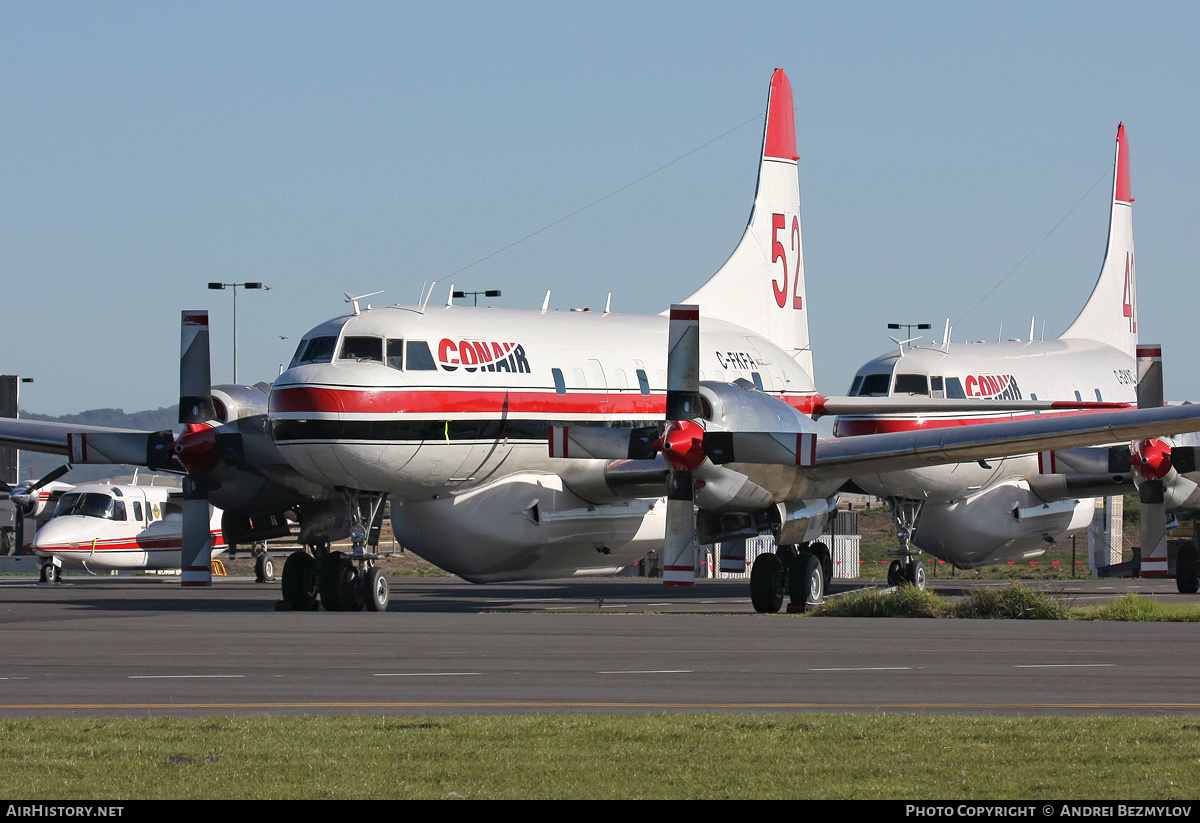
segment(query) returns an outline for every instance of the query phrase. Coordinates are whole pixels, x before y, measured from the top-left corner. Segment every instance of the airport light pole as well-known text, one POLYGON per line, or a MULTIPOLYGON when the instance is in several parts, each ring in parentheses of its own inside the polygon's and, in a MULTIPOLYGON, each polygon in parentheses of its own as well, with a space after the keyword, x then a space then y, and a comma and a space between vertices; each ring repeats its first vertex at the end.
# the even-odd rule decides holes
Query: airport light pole
POLYGON ((896 323, 888 323, 887 326, 889 330, 898 330, 902 328, 906 329, 906 337, 911 335, 911 332, 913 328, 920 330, 927 330, 931 329, 931 324, 927 323, 908 324, 896 323))
POLYGON ((261 290, 270 290, 270 287, 265 286, 260 282, 229 283, 217 282, 209 282, 207 287, 211 290, 223 290, 230 287, 233 292, 233 383, 237 384, 237 288, 261 290))
POLYGON ((465 291, 455 290, 452 295, 455 298, 464 298, 469 295, 474 296, 474 305, 478 307, 478 296, 482 294, 486 297, 497 297, 501 296, 501 290, 465 291))

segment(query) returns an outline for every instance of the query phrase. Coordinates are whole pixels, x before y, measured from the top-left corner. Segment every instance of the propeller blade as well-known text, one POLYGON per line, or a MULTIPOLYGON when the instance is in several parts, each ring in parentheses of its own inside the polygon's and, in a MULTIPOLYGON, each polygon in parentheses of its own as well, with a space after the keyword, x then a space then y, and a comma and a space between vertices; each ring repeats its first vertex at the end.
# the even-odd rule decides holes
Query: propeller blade
POLYGON ((58 467, 50 472, 35 483, 29 487, 29 491, 35 491, 57 480, 71 470, 72 466, 68 463, 58 467))
POLYGON ((1140 529, 1141 551, 1141 577, 1166 577, 1168 562, 1166 531, 1166 511, 1163 480, 1150 480, 1142 483, 1139 492, 1141 503, 1141 522, 1140 529))
POLYGON ((207 311, 182 311, 181 318, 180 384, 179 421, 189 426, 174 444, 173 451, 188 472, 183 481, 183 528, 181 552, 181 586, 198 587, 211 585, 211 558, 212 542, 209 524, 209 471, 218 460, 215 433, 205 425, 216 418, 215 406, 211 394, 211 380, 208 315, 207 311))
POLYGON ((206 474, 200 473, 186 475, 183 480, 181 567, 181 585, 185 587, 202 587, 211 585, 211 555, 212 543, 209 521, 208 483, 206 474))
POLYGON ((694 484, 691 471, 672 471, 669 479, 666 514, 666 530, 661 562, 663 581, 666 586, 690 586, 694 584, 696 553, 696 522, 694 506, 694 484))
POLYGON ((669 341, 667 375, 666 418, 673 421, 690 420, 700 416, 699 373, 699 309, 696 305, 674 304, 670 311, 669 341))
POLYGON ((211 394, 211 377, 209 343, 209 324, 207 311, 192 311, 184 310, 181 315, 180 399, 179 406, 179 423, 207 423, 216 417, 215 406, 211 394))
POLYGON ((810 466, 816 463, 817 433, 775 432, 707 432, 704 439, 704 448, 709 460, 719 465, 735 462, 748 463, 810 466))
POLYGON ((1157 408, 1164 405, 1163 371, 1161 344, 1139 344, 1136 348, 1138 381, 1137 386, 1137 408, 1157 408))
POLYGON ((581 426, 549 426, 549 456, 561 458, 633 459, 652 459, 656 456, 655 442, 659 435, 657 427, 626 429, 581 426))

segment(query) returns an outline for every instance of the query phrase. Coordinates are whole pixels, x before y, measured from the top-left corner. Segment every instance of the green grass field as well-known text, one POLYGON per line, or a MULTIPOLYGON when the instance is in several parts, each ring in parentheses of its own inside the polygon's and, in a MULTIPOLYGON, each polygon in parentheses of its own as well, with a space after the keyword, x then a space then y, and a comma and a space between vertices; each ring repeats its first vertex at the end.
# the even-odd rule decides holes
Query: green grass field
POLYGON ((683 714, 640 716, 556 714, 508 717, 262 717, 191 719, 33 719, 0 721, 0 795, 11 797, 62 800, 341 798, 629 798, 1142 799, 1195 798, 1200 791, 1200 718, 934 716, 930 715, 739 715, 683 714))

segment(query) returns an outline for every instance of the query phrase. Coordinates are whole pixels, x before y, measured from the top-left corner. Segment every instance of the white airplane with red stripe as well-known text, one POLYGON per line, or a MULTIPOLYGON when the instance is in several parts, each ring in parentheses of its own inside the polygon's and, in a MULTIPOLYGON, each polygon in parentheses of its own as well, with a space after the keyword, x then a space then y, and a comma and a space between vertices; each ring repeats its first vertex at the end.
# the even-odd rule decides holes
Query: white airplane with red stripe
MULTIPOLYGON (((53 517, 38 530, 33 542, 33 553, 42 560, 41 581, 57 582, 63 569, 79 569, 93 573, 112 570, 159 570, 180 569, 183 527, 182 492, 177 488, 123 484, 82 484, 66 490, 58 499, 53 517)), ((227 548, 220 530, 220 511, 214 508, 210 511, 209 526, 212 557, 222 554, 227 548)))
MULTIPOLYGON (((748 227, 731 258, 669 316, 466 307, 424 303, 354 309, 309 331, 270 392, 269 427, 277 452, 302 476, 345 497, 354 549, 349 559, 318 545, 289 557, 283 572, 283 599, 297 609, 313 608, 318 596, 327 609, 386 608, 386 582, 372 567, 368 531, 390 496, 393 527, 401 544, 443 568, 477 582, 611 573, 659 550, 666 582, 687 585, 693 580, 695 544, 772 531, 781 549, 756 561, 750 584, 757 609, 778 611, 786 592, 799 607, 819 600, 832 570, 827 549, 815 541, 836 508, 836 492, 851 475, 1117 441, 1200 428, 1199 410, 1171 409, 1114 412, 1066 418, 1048 416, 1012 423, 822 440, 810 414, 911 409, 976 410, 982 401, 963 398, 824 398, 815 392, 808 329, 791 84, 779 69, 772 77, 757 190, 748 227)), ((1021 399, 993 404, 1009 410, 1052 411, 1052 401, 1021 399)))
MULTIPOLYGON (((1128 144, 1123 124, 1118 126, 1108 242, 1101 272, 1091 295, 1078 317, 1057 340, 1030 339, 998 342, 951 343, 947 339, 933 345, 899 347, 859 368, 849 393, 861 397, 909 397, 998 399, 1137 404, 1137 305, 1128 144)), ((1087 489, 1042 480, 1037 453, 997 460, 858 475, 853 480, 860 489, 891 501, 901 548, 888 576, 897 583, 917 567, 910 543, 961 568, 1041 556, 1047 547, 1087 527, 1093 518, 1094 500, 1080 493, 1087 489)), ((1087 413, 1087 408, 1040 412, 998 412, 981 404, 975 413, 849 414, 835 420, 835 434, 846 437, 884 432, 908 432, 1087 413)))

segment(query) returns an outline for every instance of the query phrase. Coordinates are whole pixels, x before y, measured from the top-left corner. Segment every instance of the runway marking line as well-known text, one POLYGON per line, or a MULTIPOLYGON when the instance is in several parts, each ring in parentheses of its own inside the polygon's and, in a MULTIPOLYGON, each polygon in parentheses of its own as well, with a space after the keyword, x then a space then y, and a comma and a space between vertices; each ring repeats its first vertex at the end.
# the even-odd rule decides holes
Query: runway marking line
POLYGON ((244 678, 246 675, 237 674, 235 675, 131 675, 127 677, 130 679, 215 679, 244 678))
POLYGON ((1014 668, 1066 668, 1089 667, 1116 667, 1117 664, 1111 663, 1081 663, 1077 664, 1015 664, 1014 668))
POLYGON ((880 709, 903 710, 976 710, 985 709, 1008 710, 1141 710, 1200 711, 1200 703, 1089 702, 1071 703, 1008 703, 990 702, 968 703, 763 703, 716 703, 523 701, 519 702, 328 702, 122 703, 0 704, 0 711, 65 710, 129 710, 246 709, 250 710, 343 708, 363 710, 374 710, 384 708, 403 709, 672 709, 696 711, 711 710, 846 710, 876 711, 880 709))
POLYGON ((424 677, 428 676, 432 677, 451 676, 479 676, 481 672, 413 672, 409 673, 376 673, 372 676, 381 677, 424 677))

